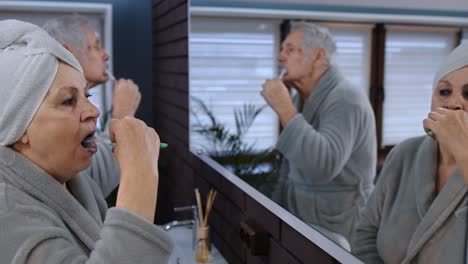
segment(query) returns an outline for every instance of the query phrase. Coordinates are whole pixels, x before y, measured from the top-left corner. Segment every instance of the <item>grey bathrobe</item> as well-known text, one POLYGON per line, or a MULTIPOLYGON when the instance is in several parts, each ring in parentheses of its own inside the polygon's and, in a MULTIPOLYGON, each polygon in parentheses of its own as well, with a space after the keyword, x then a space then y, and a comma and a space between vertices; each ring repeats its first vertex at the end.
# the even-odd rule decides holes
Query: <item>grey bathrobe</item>
POLYGON ((52 177, 17 152, 7 147, 0 147, 0 258, 2 263, 105 263, 167 263, 173 244, 165 232, 143 218, 125 209, 113 208, 108 210, 98 187, 88 176, 78 175, 67 183, 68 191, 52 177))
POLYGON ((93 179, 100 189, 106 198, 118 185, 120 181, 120 170, 117 162, 113 155, 111 146, 100 142, 96 142, 98 150, 93 157, 90 167, 85 170, 82 174, 88 175, 93 179))
POLYGON ((463 263, 463 258, 466 245, 465 236, 467 207, 466 188, 460 171, 456 170, 439 193, 435 194, 435 184, 437 169, 437 143, 428 136, 423 136, 404 141, 390 153, 386 160, 374 192, 371 196, 356 228, 356 232, 352 246, 353 252, 366 263, 422 263, 426 264, 445 263, 450 264, 463 263))
POLYGON ((374 116, 367 97, 361 89, 356 88, 346 80, 335 67, 331 67, 322 77, 301 110, 299 96, 295 96, 294 101, 299 113, 291 120, 280 134, 276 147, 285 157, 280 176, 279 187, 273 195, 273 199, 294 214, 307 223, 321 226, 334 232, 338 232, 349 239, 358 211, 358 207, 364 204, 373 189, 373 180, 375 176, 376 162, 376 137, 374 116))

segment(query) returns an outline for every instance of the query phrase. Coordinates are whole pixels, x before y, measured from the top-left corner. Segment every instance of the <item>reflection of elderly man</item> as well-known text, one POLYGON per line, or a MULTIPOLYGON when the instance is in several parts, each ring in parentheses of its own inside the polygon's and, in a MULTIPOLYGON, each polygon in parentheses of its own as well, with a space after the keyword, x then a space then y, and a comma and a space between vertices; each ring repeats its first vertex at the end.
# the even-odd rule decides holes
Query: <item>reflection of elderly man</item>
POLYGON ((431 111, 424 121, 424 129, 433 131, 435 137, 423 136, 406 140, 394 148, 387 158, 381 172, 378 183, 364 210, 356 229, 352 251, 366 263, 466 263, 467 237, 467 222, 468 146, 468 44, 461 45, 450 54, 439 69, 434 80, 431 111))
MULTIPOLYGON (((75 56, 82 66, 84 75, 90 88, 108 81, 109 76, 106 70, 106 62, 109 58, 109 54, 102 48, 100 39, 87 23, 86 18, 78 15, 69 15, 48 20, 42 27, 54 38, 75 56)), ((134 115, 139 105, 141 96, 137 86, 131 79, 119 79, 114 82, 112 117, 117 118, 121 118, 134 115)))
MULTIPOLYGON (((86 18, 78 15, 69 15, 48 20, 43 27, 50 35, 58 41, 77 58, 83 69, 84 76, 90 88, 108 81, 110 77, 106 71, 106 62, 109 58, 108 53, 102 48, 100 40, 96 35, 92 29, 87 23, 86 18)), ((92 166, 87 170, 88 174, 93 178, 106 196, 118 185, 119 179, 119 172, 111 151, 110 147, 99 144, 99 150, 93 158, 92 166)), ((131 80, 121 79, 114 82, 112 113, 112 118, 122 118, 125 116, 133 116, 137 110, 141 97, 138 88, 131 80)))
POLYGON ((316 224, 343 235, 349 239, 358 214, 358 207, 363 205, 373 189, 373 180, 375 176, 376 158, 376 141, 374 116, 367 98, 362 89, 357 89, 350 84, 330 62, 335 52, 335 44, 328 30, 308 23, 294 23, 291 32, 284 41, 278 60, 287 71, 281 79, 267 80, 263 86, 262 96, 278 115, 281 124, 284 128, 280 135, 276 147, 285 157, 280 180, 280 185, 273 195, 274 199, 288 210, 309 224, 316 224), (299 93, 292 100, 284 83, 292 85, 299 93))
POLYGON ((115 156, 121 168, 121 187, 118 194, 116 207, 108 210, 101 193, 94 182, 78 173, 90 165, 93 154, 97 151, 94 135, 99 110, 88 101, 88 89, 79 63, 71 54, 39 27, 23 22, 9 20, 0 22, 0 90, 1 96, 0 111, 0 254, 2 263, 156 263, 167 263, 172 244, 166 233, 153 224, 156 202, 158 179, 157 161, 159 154, 159 138, 153 129, 147 127, 142 121, 129 117, 112 121, 110 128, 111 137, 116 143, 115 156))

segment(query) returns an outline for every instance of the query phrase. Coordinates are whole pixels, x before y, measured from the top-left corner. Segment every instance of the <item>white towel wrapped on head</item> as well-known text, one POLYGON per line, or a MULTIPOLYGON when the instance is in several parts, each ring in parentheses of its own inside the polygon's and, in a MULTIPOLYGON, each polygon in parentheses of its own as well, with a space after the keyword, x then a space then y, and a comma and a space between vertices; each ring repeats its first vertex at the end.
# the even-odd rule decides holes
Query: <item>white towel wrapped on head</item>
POLYGON ((439 80, 447 74, 458 69, 468 66, 468 43, 466 41, 453 50, 443 61, 441 65, 435 75, 433 83, 433 90, 437 87, 439 80))
POLYGON ((5 146, 13 144, 23 135, 30 123, 47 93, 54 79, 57 72, 59 59, 82 72, 81 66, 74 56, 61 45, 51 37, 40 27, 29 23, 15 20, 5 20, 0 22, 0 146, 5 146))

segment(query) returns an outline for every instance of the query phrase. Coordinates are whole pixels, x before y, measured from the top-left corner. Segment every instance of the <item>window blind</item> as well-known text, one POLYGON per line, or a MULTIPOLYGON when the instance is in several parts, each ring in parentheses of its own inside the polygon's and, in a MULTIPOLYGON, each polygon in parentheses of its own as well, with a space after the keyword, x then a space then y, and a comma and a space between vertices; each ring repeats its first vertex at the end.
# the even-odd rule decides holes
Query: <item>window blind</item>
MULTIPOLYGON (((260 21, 240 19, 214 19, 198 17, 192 17, 191 24, 191 30, 189 38, 190 60, 190 96, 201 100, 208 106, 215 116, 233 132, 235 131, 234 109, 241 107, 246 103, 255 105, 259 107, 266 104, 260 93, 263 82, 268 78, 274 77, 277 73, 277 64, 276 60, 278 37, 279 23, 272 21, 260 21)), ((276 143, 278 132, 278 122, 276 114, 267 106, 256 119, 245 137, 246 142, 256 145, 254 149, 259 150, 271 147, 276 143)), ((202 122, 208 122, 208 117, 202 113, 198 104, 191 98, 190 103, 191 116, 190 121, 190 144, 192 148, 202 149, 210 144, 206 139, 193 131, 193 126, 197 117, 202 122)))
POLYGON ((321 23, 321 25, 329 29, 336 43, 337 48, 334 62, 346 78, 354 85, 365 90, 368 95, 369 91, 371 42, 371 32, 374 25, 356 24, 328 23, 321 23))
POLYGON ((433 77, 438 67, 444 58, 455 46, 455 30, 444 28, 418 28, 391 26, 386 26, 387 31, 385 49, 384 87, 385 93, 383 108, 383 125, 382 146, 395 145, 408 138, 424 134, 422 122, 430 110, 433 77))

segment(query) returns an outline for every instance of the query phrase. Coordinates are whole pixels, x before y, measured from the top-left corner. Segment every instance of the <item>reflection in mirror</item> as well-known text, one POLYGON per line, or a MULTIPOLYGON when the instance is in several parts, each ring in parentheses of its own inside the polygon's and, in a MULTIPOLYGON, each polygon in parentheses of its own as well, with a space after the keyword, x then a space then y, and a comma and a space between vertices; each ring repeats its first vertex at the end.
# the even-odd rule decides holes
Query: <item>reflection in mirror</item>
MULTIPOLYGON (((338 70, 328 64, 334 55, 335 45, 327 35, 321 35, 330 54, 321 54, 317 58, 312 47, 302 50, 303 37, 296 34, 286 40, 279 60, 286 72, 283 77, 284 82, 299 92, 291 99, 284 84, 280 87, 286 96, 280 102, 301 113, 293 120, 287 120, 292 124, 281 124, 285 129, 279 134, 277 129, 281 122, 281 114, 283 110, 267 99, 269 93, 275 97, 280 93, 273 88, 276 81, 264 81, 279 75, 276 58, 280 45, 279 34, 281 21, 266 21, 247 19, 217 19, 192 17, 190 41, 191 67, 191 142, 196 149, 197 144, 216 160, 307 223, 324 232, 349 249, 348 237, 356 217, 357 206, 362 204, 371 191, 375 167, 375 139, 374 120, 364 89, 341 89, 352 91, 343 97, 354 101, 348 105, 362 105, 363 111, 353 111, 343 108, 331 115, 337 105, 345 106, 345 102, 332 100, 319 109, 314 106, 322 104, 327 97, 334 98, 329 83, 342 83, 338 70), (320 135, 319 119, 325 129, 331 132, 327 135, 320 135), (316 90, 313 100, 308 102, 309 95, 315 87, 324 87, 316 90), (344 114, 366 113, 350 117, 344 114), (223 114, 231 117, 232 126, 223 114), (358 128, 371 128, 361 131, 352 131, 358 128), (349 160, 354 160, 353 165, 346 165, 349 160), (259 93, 264 85, 263 98, 259 93), (332 74, 323 79, 325 72, 332 74), (301 100, 308 103, 299 106, 301 100), (360 142, 356 148, 352 142, 360 142), (337 145, 331 147, 332 139, 337 145), (270 111, 260 116, 265 109, 270 111), (358 138, 349 138, 350 133, 358 138), (344 121, 339 119, 345 115, 344 121), (343 167, 346 172, 343 177, 343 167), (331 201, 336 201, 333 207, 331 201), (330 141, 324 139, 331 137, 330 141)), ((360 84, 366 81, 365 76, 353 79, 360 84)), ((303 33, 304 28, 295 30, 303 33)), ((353 59, 346 58, 341 61, 353 59)))
POLYGON ((374 188, 377 172, 390 148, 408 138, 424 134, 421 122, 429 112, 432 92, 432 78, 443 59, 467 34, 457 25, 439 25, 432 20, 413 21, 408 18, 406 24, 389 16, 381 20, 363 15, 344 23, 342 18, 336 17, 312 21, 317 25, 328 28, 335 42, 336 50, 322 29, 309 42, 304 28, 290 28, 291 21, 287 19, 241 17, 210 17, 205 14, 191 16, 190 53, 190 67, 191 123, 190 142, 192 148, 202 150, 227 168, 302 220, 350 251, 354 226, 358 221, 358 210, 364 206, 374 188), (385 104, 382 98, 385 86, 385 104), (379 161, 375 150, 379 150, 379 161))
POLYGON ((190 62, 191 130, 190 137, 191 147, 205 152, 217 161, 229 168, 237 175, 256 187, 274 182, 275 178, 272 172, 276 171, 278 167, 272 148, 277 140, 279 127, 276 115, 266 105, 260 94, 260 88, 265 79, 273 77, 277 71, 277 65, 275 58, 279 28, 278 21, 267 21, 238 19, 192 18, 191 23, 190 46, 190 62))
POLYGON ((283 156, 279 180, 271 197, 281 205, 307 223, 311 225, 349 239, 357 217, 358 207, 363 205, 373 187, 373 179, 375 174, 376 144, 374 119, 372 110, 364 92, 347 81, 333 61, 336 49, 336 44, 328 29, 309 23, 298 22, 292 23, 288 34, 282 43, 278 59, 286 71, 282 79, 266 81, 262 93, 267 103, 278 114, 280 123, 283 128, 276 144, 276 148, 283 156), (293 88, 296 93, 291 100, 287 87, 293 88))
POLYGON ((468 109, 468 43, 463 43, 443 59, 435 74, 430 112, 422 124, 428 135, 415 137, 405 140, 390 153, 383 167, 378 184, 362 213, 353 238, 353 252, 362 260, 367 263, 466 263, 467 251, 467 200, 468 164, 464 158, 468 144, 463 138, 468 137, 468 131, 462 128, 468 125, 467 113, 468 109))

